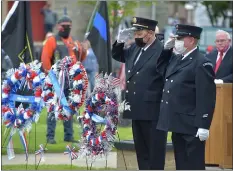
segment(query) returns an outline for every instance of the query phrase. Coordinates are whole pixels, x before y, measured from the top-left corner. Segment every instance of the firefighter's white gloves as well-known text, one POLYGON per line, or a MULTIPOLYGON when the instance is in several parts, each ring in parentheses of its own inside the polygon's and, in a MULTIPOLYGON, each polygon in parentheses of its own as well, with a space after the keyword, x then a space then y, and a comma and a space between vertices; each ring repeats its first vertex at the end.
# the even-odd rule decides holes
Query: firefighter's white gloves
POLYGON ((133 34, 133 30, 135 29, 130 28, 126 28, 128 29, 124 29, 120 31, 117 37, 117 43, 125 43, 131 34, 133 34))
POLYGON ((209 135, 209 130, 207 129, 199 128, 197 132, 196 137, 199 137, 200 141, 204 141, 208 139, 209 135))
POLYGON ((168 50, 174 48, 175 44, 175 38, 170 38, 165 42, 164 47, 164 49, 168 50))

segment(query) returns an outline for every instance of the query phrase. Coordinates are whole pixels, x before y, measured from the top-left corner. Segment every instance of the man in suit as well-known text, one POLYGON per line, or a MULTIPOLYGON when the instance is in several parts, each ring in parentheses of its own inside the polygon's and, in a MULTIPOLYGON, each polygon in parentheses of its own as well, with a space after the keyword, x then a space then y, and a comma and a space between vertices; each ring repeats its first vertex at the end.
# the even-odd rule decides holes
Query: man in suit
POLYGON ((153 170, 157 169, 160 170, 164 169, 165 161, 165 153, 167 133, 156 129, 159 113, 160 102, 164 83, 163 77, 157 72, 156 65, 158 59, 163 49, 162 43, 155 37, 155 29, 158 22, 156 21, 137 17, 133 17, 132 24, 133 28, 124 30, 119 33, 117 41, 113 44, 112 55, 115 60, 125 63, 126 83, 125 99, 130 104, 130 110, 124 111, 123 118, 128 119, 132 119, 132 128, 135 147, 137 156, 138 166, 140 170, 153 170), (135 41, 128 49, 124 49, 124 43, 132 30, 134 35, 135 41))
POLYGON ((216 47, 217 48, 207 55, 205 56, 210 59, 214 66, 214 70, 216 75, 216 79, 215 82, 218 83, 233 83, 232 72, 233 74, 232 59, 232 55, 231 38, 229 33, 225 31, 221 30, 220 30, 216 32, 216 39, 215 41, 216 47))
POLYGON ((177 54, 172 56, 170 60, 170 63, 167 67, 165 75, 165 83, 162 96, 160 110, 160 114, 157 129, 165 131, 172 131, 172 141, 174 149, 176 166, 177 170, 205 170, 205 140, 207 140, 215 106, 216 92, 216 87, 214 81, 215 75, 212 63, 200 53, 197 45, 203 28, 187 25, 178 24, 176 27, 177 30, 175 38, 169 40, 165 44, 165 49, 168 48, 172 50, 174 46, 177 54))

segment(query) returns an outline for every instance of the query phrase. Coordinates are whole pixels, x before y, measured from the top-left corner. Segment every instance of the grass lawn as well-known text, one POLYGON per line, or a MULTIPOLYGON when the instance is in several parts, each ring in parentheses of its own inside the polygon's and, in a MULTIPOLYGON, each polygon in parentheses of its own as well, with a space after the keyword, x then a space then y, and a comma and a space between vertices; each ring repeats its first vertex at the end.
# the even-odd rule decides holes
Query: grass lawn
MULTIPOLYGON (((46 131, 47 127, 46 120, 47 114, 45 110, 43 110, 41 114, 40 118, 37 124, 33 124, 31 132, 27 135, 27 139, 29 146, 29 153, 33 153, 37 150, 39 149, 39 145, 41 144, 46 145, 46 131)), ((55 138, 57 144, 50 145, 52 144, 47 144, 46 148, 48 149, 47 153, 62 153, 66 150, 65 146, 66 148, 67 143, 63 141, 64 136, 64 132, 62 120, 57 122, 55 138)), ((121 140, 132 140, 132 132, 131 127, 118 127, 118 129, 119 135, 121 140)), ((13 137, 14 150, 16 154, 19 153, 24 153, 24 150, 19 137, 16 133, 13 137)), ((2 126, 2 154, 6 154, 7 140, 9 135, 8 133, 8 129, 5 133, 5 126, 2 126)), ((76 119, 74 119, 75 122, 73 126, 74 126, 74 137, 76 140, 80 140, 81 128, 79 124, 78 124, 76 119)), ((168 140, 169 141, 171 141, 170 135, 169 133, 168 140)))
MULTIPOLYGON (((72 169, 70 165, 39 165, 38 169, 36 170, 87 170, 87 168, 86 167, 82 167, 72 166, 72 169)), ((24 170, 26 169, 26 165, 3 165, 2 168, 2 170, 24 170)), ((116 170, 113 168, 90 168, 93 170, 116 170)), ((27 165, 27 170, 35 170, 35 165, 27 165)))

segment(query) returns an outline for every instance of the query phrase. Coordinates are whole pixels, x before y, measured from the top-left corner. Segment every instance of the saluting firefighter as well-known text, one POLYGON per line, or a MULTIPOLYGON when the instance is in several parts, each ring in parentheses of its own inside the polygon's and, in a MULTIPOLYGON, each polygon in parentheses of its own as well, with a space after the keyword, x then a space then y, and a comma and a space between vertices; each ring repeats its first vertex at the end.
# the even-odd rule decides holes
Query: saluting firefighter
MULTIPOLYGON (((79 41, 74 41, 72 37, 71 38, 70 33, 72 26, 72 20, 67 16, 62 16, 58 21, 57 26, 58 32, 55 36, 51 36, 45 41, 41 56, 42 66, 46 74, 49 70, 50 70, 52 65, 66 56, 71 56, 71 57, 74 62, 78 61, 82 61, 86 58, 86 54, 87 54, 86 50, 83 46, 79 41)), ((47 120, 47 142, 50 144, 56 144, 56 142, 54 138, 55 137, 56 119, 52 118, 53 117, 48 117, 47 120)), ((64 141, 69 142, 76 142, 73 137, 73 119, 66 121, 63 122, 64 128, 64 141)), ((69 93, 69 88, 68 81, 65 81, 65 85, 64 90, 65 97, 68 97, 69 93)))
POLYGON ((126 87, 125 100, 130 104, 130 110, 124 111, 123 118, 128 119, 132 119, 132 129, 139 170, 153 170, 157 169, 160 170, 164 169, 165 161, 165 153, 167 133, 164 131, 156 130, 157 122, 158 121, 160 104, 164 82, 162 75, 157 72, 156 64, 163 50, 163 44, 155 37, 155 29, 158 22, 154 20, 136 17, 133 17, 132 24, 133 28, 122 30, 119 34, 117 40, 113 45, 112 56, 117 61, 125 63, 126 87), (135 42, 128 49, 124 49, 124 43, 131 32, 131 34, 134 34, 135 42))
POLYGON ((212 63, 199 52, 198 43, 203 28, 187 25, 178 24, 176 27, 176 36, 165 43, 165 49, 171 49, 175 48, 176 55, 172 55, 165 74, 165 83, 161 102, 159 119, 157 129, 165 131, 172 131, 172 141, 174 149, 176 165, 177 170, 205 170, 205 142, 209 136, 209 130, 213 116, 215 106, 216 94, 216 86, 214 82, 215 76, 212 63))

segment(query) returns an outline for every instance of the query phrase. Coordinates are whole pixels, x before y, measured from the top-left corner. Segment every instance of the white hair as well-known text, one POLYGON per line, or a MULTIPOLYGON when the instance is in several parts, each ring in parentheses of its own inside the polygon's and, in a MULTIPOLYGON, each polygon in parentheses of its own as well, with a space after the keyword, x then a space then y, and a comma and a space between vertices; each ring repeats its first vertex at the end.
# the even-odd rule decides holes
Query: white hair
POLYGON ((216 32, 216 36, 218 34, 225 34, 230 41, 231 39, 231 37, 229 33, 223 30, 219 30, 216 32))

